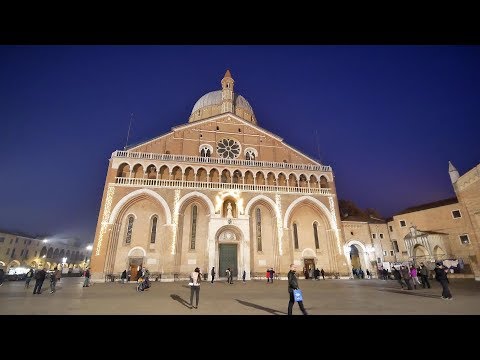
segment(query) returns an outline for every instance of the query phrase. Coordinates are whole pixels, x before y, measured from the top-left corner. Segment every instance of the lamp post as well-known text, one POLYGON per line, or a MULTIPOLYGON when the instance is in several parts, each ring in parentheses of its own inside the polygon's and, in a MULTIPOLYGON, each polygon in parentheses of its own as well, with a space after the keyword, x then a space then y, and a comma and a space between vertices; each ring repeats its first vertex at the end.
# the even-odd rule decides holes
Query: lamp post
MULTIPOLYGON (((90 259, 91 256, 87 256, 86 256, 84 262, 85 260, 85 268, 87 268, 87 264, 89 263, 90 259)), ((90 253, 92 251, 93 247, 90 243, 87 247, 86 245, 86 250, 90 253)), ((88 255, 88 253, 86 254, 88 255)))

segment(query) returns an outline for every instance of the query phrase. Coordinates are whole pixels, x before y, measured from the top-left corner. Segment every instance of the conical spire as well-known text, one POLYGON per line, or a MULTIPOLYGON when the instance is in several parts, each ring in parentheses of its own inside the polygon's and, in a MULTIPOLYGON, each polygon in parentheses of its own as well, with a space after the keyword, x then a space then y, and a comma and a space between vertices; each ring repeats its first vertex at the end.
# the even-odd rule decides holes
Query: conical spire
POLYGON ((459 173, 450 160, 449 162, 449 173, 451 180, 452 184, 453 184, 460 178, 459 173))
POLYGON ((222 108, 221 112, 224 113, 229 112, 234 113, 235 112, 233 101, 234 97, 233 93, 234 85, 234 81, 232 77, 229 69, 228 68, 221 82, 222 88, 222 108))
POLYGON ((225 74, 224 77, 225 78, 230 78, 234 79, 232 77, 229 69, 227 69, 225 74))

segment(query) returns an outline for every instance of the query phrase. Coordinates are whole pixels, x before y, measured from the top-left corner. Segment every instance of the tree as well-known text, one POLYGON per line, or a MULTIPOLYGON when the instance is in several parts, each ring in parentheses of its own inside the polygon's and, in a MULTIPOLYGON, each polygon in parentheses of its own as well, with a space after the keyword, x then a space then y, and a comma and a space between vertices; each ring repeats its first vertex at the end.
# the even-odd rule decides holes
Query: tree
POLYGON ((363 211, 352 201, 351 200, 347 200, 339 199, 339 206, 340 212, 342 217, 353 216, 360 216, 365 215, 363 211))
POLYGON ((365 214, 369 216, 370 217, 372 217, 380 219, 382 218, 380 214, 378 213, 376 209, 371 208, 367 208, 366 210, 365 208, 365 214))

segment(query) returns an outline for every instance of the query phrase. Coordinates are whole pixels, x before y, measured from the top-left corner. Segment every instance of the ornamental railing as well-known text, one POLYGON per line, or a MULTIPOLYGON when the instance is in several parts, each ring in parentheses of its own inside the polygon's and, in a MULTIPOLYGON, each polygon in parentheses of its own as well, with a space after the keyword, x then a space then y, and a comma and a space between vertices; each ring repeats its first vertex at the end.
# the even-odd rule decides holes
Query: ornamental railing
POLYGON ((217 158, 194 156, 164 154, 137 152, 132 152, 118 150, 112 153, 112 157, 128 158, 135 159, 159 160, 163 161, 186 162, 229 165, 252 167, 274 168, 281 169, 303 170, 314 171, 322 171, 327 172, 332 171, 331 166, 321 165, 297 164, 292 163, 274 162, 249 160, 233 159, 217 158))
POLYGON ((301 187, 269 185, 234 183, 202 182, 197 181, 177 180, 157 179, 137 178, 115 177, 115 184, 126 186, 158 187, 171 188, 184 188, 218 190, 239 190, 244 191, 267 192, 299 193, 312 194, 331 195, 330 188, 301 187))

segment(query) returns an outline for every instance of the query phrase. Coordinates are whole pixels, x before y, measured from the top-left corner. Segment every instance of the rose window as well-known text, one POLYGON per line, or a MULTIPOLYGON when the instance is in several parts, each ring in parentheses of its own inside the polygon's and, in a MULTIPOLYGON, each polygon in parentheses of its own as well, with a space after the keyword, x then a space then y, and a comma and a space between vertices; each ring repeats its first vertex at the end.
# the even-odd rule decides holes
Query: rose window
POLYGON ((240 146, 238 142, 234 140, 230 139, 223 139, 217 143, 217 151, 220 156, 224 158, 233 159, 238 157, 240 153, 240 146))

